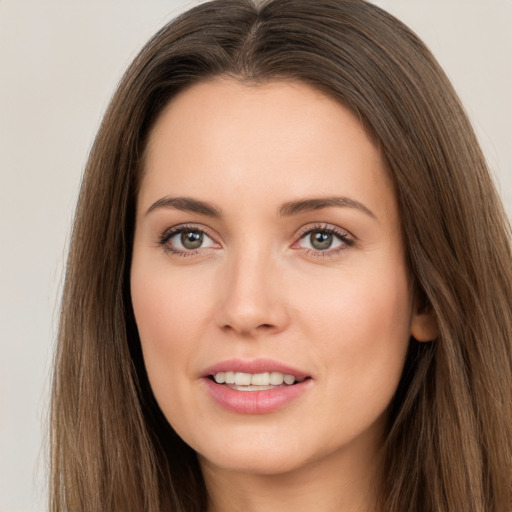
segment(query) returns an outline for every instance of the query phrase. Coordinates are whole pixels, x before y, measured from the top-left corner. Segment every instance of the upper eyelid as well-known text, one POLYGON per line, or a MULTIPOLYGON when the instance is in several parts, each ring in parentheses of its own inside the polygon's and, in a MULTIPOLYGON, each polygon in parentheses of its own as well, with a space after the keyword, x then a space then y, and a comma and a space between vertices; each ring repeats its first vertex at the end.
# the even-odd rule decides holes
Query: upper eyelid
MULTIPOLYGON (((348 230, 332 224, 326 223, 310 223, 303 226, 296 231, 296 236, 299 236, 315 230, 323 230, 344 233, 352 237, 353 236, 348 230)), ((191 231, 195 230, 204 232, 207 234, 213 230, 204 225, 193 223, 185 223, 181 224, 178 224, 165 229, 162 234, 173 232, 177 232, 189 229, 191 231)))
POLYGON ((203 225, 184 223, 186 224, 180 224, 170 227, 166 229, 162 232, 161 238, 166 237, 171 237, 171 236, 184 231, 196 231, 201 232, 213 239, 216 239, 215 235, 212 234, 212 230, 203 225))
POLYGON ((338 235, 343 237, 350 238, 354 240, 357 238, 347 230, 338 226, 326 223, 319 223, 317 224, 309 224, 300 228, 297 232, 297 237, 301 238, 313 231, 327 231, 338 235))

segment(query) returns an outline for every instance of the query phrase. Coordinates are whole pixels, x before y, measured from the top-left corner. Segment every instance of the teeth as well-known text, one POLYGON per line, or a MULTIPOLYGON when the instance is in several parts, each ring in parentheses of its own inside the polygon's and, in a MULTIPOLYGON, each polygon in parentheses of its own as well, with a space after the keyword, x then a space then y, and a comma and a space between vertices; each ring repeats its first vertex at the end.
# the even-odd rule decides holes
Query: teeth
POLYGON ((284 383, 287 385, 291 385, 297 382, 301 382, 305 379, 298 379, 294 376, 289 374, 284 374, 280 372, 267 372, 255 374, 227 371, 229 372, 219 372, 214 375, 215 382, 219 384, 228 384, 238 386, 279 386, 284 383))
POLYGON ((224 372, 220 372, 216 374, 215 373, 214 378, 215 382, 219 384, 222 384, 226 382, 226 373, 224 372))
POLYGON ((292 375, 284 375, 283 379, 286 384, 289 385, 293 384, 295 381, 295 377, 292 375))
POLYGON ((271 372, 270 375, 270 384, 275 385, 280 385, 282 384, 284 380, 284 376, 282 373, 278 372, 271 372))
POLYGON ((251 374, 239 372, 235 373, 235 385, 240 386, 246 386, 251 384, 251 374))
POLYGON ((253 374, 251 377, 251 385, 264 386, 266 386, 270 384, 270 376, 269 372, 265 372, 267 373, 253 374))

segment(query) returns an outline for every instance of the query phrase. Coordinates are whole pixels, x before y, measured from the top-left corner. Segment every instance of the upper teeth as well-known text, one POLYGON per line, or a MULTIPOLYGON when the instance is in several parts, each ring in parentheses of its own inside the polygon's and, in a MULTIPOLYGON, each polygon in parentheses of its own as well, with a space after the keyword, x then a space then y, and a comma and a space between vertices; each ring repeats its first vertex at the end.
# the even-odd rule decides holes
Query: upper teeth
POLYGON ((239 386, 247 386, 252 385, 263 386, 276 385, 274 386, 282 385, 284 383, 288 385, 294 384, 297 379, 295 376, 278 372, 268 372, 255 374, 227 371, 229 372, 219 372, 214 375, 215 382, 221 384, 233 384, 239 386))

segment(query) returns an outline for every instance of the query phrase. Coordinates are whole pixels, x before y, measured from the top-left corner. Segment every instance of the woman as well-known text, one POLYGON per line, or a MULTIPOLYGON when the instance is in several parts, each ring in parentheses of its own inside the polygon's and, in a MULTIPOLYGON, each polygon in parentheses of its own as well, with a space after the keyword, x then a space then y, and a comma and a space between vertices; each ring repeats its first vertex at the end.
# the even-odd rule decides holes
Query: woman
POLYGON ((106 114, 90 156, 80 195, 67 269, 53 395, 52 438, 52 510, 253 510, 504 511, 512 508, 511 393, 512 276, 509 226, 472 130, 451 85, 424 45, 400 22, 373 5, 358 0, 275 0, 258 5, 243 0, 219 0, 198 6, 162 29, 141 52, 124 76, 106 114))

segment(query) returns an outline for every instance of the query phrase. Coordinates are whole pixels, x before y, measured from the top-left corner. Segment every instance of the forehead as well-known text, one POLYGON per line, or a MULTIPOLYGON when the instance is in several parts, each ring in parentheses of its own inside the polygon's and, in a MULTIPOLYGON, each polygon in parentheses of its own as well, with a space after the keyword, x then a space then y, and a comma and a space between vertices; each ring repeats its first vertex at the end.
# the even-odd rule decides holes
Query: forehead
POLYGON ((270 204, 274 200, 292 200, 296 197, 333 195, 333 192, 354 195, 356 200, 378 203, 394 202, 394 195, 381 154, 357 118, 338 102, 308 85, 294 82, 274 82, 248 86, 232 79, 218 79, 213 81, 197 84, 183 91, 170 102, 159 117, 150 135, 146 152, 144 175, 139 198, 140 203, 147 204, 159 194, 191 195, 204 200, 242 198, 250 202, 259 201, 260 205, 270 204))

